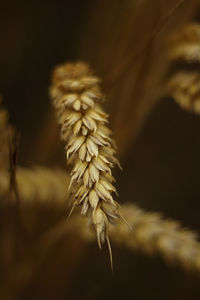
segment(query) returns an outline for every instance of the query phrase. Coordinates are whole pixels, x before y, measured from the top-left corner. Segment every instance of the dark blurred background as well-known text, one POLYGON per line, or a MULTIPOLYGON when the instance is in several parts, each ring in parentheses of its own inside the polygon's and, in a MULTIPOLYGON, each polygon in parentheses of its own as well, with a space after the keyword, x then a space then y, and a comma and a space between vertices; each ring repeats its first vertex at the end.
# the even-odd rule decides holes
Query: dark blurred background
MULTIPOLYGON (((128 65, 116 87, 105 80, 114 74, 115 68, 132 53, 143 37, 148 34, 159 20, 164 17, 177 1, 153 1, 149 2, 144 0, 108 1, 93 0, 73 1, 1 1, 0 18, 0 35, 1 39, 0 56, 0 91, 3 96, 3 105, 8 109, 11 121, 21 134, 19 161, 20 165, 29 166, 41 163, 50 166, 65 166, 65 160, 63 146, 60 142, 48 94, 51 72, 55 65, 67 61, 83 59, 88 61, 103 80, 103 85, 110 96, 104 105, 111 116, 111 125, 118 143, 123 169, 123 173, 116 171, 118 189, 121 203, 132 202, 150 211, 161 211, 165 216, 179 220, 187 227, 199 231, 200 187, 199 181, 200 159, 200 117, 184 111, 169 97, 153 95, 151 99, 143 94, 143 76, 148 72, 144 69, 142 74, 133 65, 137 64, 138 58, 134 60, 128 65), (141 79, 137 83, 139 90, 134 94, 135 73, 141 79), (132 119, 136 116, 137 123, 127 124, 127 111, 132 119)), ((63 268, 45 280, 46 265, 42 270, 39 278, 34 281, 16 295, 16 299, 161 299, 200 299, 199 278, 196 274, 185 273, 179 266, 169 266, 158 256, 149 257, 139 252, 133 253, 113 245, 114 267, 114 275, 109 268, 108 254, 105 249, 101 253, 95 244, 83 250, 83 255, 79 256, 73 270, 63 263, 63 268)), ((151 49, 148 77, 154 82, 149 84, 154 91, 159 89, 156 85, 162 77, 161 84, 165 81, 163 74, 167 69, 167 60, 161 57, 164 37, 183 23, 192 19, 199 20, 199 8, 198 1, 190 1, 190 3, 184 3, 171 18, 161 33, 155 39, 151 49), (159 66, 158 52, 161 56, 160 60, 164 62, 159 66)), ((141 59, 147 66, 147 53, 141 49, 141 59)), ((66 256, 73 254, 66 252, 66 256)))

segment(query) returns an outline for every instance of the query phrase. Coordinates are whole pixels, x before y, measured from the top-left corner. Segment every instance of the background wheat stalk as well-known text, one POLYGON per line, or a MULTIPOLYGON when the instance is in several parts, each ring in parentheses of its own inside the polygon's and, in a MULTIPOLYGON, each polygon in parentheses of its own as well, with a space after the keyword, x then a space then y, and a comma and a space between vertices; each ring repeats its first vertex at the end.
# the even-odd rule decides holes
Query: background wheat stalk
MULTIPOLYGON (((200 246, 196 233, 188 229, 182 227, 178 221, 163 218, 161 214, 153 212, 147 212, 139 207, 126 202, 121 208, 123 215, 133 228, 131 232, 123 221, 112 227, 110 232, 112 239, 115 244, 120 245, 134 251, 139 250, 151 255, 159 252, 161 256, 169 262, 175 262, 179 264, 187 270, 200 271, 200 246)), ((65 207, 66 195, 66 182, 70 182, 70 178, 64 171, 40 167, 35 167, 34 169, 18 168, 17 173, 17 179, 22 207, 33 211, 35 204, 42 206, 55 206, 61 210, 65 207)), ((79 234, 86 242, 90 242, 94 240, 93 232, 88 231, 84 220, 76 213, 69 222, 66 222, 66 218, 62 219, 44 233, 40 238, 40 243, 45 247, 52 247, 64 236, 68 233, 79 234)), ((0 196, 3 197, 6 193, 9 187, 9 172, 3 171, 0 177, 0 196)))
MULTIPOLYGON (((19 167, 18 166, 16 174, 18 187, 19 187, 20 199, 24 205, 33 205, 38 202, 41 204, 59 203, 63 204, 66 198, 67 191, 67 187, 66 187, 70 180, 66 173, 59 169, 55 168, 49 169, 41 166, 37 166, 31 169, 19 167), (59 180, 55 180, 56 177, 59 180)), ((0 196, 2 197, 8 192, 9 188, 9 184, 10 172, 6 170, 0 172, 0 196)))
POLYGON ((172 36, 169 37, 168 42, 169 53, 168 53, 171 71, 166 88, 168 94, 171 95, 180 106, 187 111, 196 113, 200 115, 200 84, 199 86, 200 78, 200 25, 197 23, 189 23, 184 26, 179 32, 175 32, 172 36))
MULTIPOLYGON (((13 129, 9 123, 8 122, 8 113, 6 109, 3 109, 1 106, 0 111, 0 170, 3 169, 7 169, 9 165, 9 138, 13 133, 13 129)), ((0 105, 2 100, 0 96, 0 105)))

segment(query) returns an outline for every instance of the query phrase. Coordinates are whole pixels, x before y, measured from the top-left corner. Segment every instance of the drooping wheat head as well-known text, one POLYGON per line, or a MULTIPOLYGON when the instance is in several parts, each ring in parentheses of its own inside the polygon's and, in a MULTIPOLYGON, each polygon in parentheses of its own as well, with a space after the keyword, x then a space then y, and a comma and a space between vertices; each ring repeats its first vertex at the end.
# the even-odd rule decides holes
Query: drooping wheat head
POLYGON ((169 56, 171 61, 186 61, 189 63, 193 63, 200 62, 200 24, 198 23, 190 23, 185 25, 182 29, 170 36, 168 44, 169 48, 169 56))
POLYGON ((104 97, 100 89, 99 83, 100 81, 98 77, 94 76, 92 71, 87 64, 80 62, 75 63, 68 63, 57 67, 53 73, 50 94, 52 99, 53 105, 56 110, 58 122, 61 127, 61 138, 65 143, 66 156, 67 162, 72 164, 71 179, 69 186, 71 203, 72 206, 71 213, 75 206, 81 206, 81 214, 89 216, 89 220, 94 226, 96 230, 98 243, 100 248, 106 239, 110 250, 108 234, 109 223, 114 223, 120 215, 118 210, 119 206, 113 199, 111 193, 117 191, 112 184, 115 180, 112 175, 111 169, 114 165, 119 163, 115 156, 115 144, 111 136, 111 132, 106 125, 108 122, 108 115, 104 113, 100 105, 104 97))
POLYGON ((170 79, 167 86, 168 90, 168 91, 174 98, 179 105, 186 110, 192 112, 196 112, 194 113, 200 114, 200 71, 195 70, 197 71, 180 71, 173 75, 170 79))
POLYGON ((171 73, 167 85, 167 91, 183 109, 200 114, 200 87, 199 83, 200 77, 200 25, 196 23, 185 24, 182 29, 170 36, 168 41, 169 51, 170 66, 172 67, 172 75, 171 73))

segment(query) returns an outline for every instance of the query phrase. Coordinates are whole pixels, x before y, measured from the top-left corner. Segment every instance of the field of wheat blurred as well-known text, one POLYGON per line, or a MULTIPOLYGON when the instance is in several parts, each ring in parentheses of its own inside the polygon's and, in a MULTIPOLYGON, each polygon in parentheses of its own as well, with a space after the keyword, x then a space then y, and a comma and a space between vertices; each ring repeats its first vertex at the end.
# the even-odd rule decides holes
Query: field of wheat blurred
POLYGON ((1 102, 0 113, 0 274, 0 300, 43 299, 53 300, 72 299, 120 299, 124 298, 147 299, 199 299, 200 244, 198 238, 200 201, 199 181, 200 159, 199 79, 200 75, 200 6, 197 0, 188 1, 102 0, 68 1, 20 1, 2 2, 0 24, 1 38, 0 61, 1 66, 0 83, 1 102), (81 60, 89 64, 100 79, 105 98, 101 105, 109 115, 110 127, 117 145, 117 155, 124 170, 113 169, 119 197, 114 197, 121 207, 121 212, 128 225, 121 219, 113 226, 109 226, 109 235, 112 248, 114 271, 110 269, 108 249, 106 245, 99 251, 93 228, 80 213, 80 208, 75 209, 71 217, 67 220, 69 194, 67 190, 70 180, 70 167, 66 165, 65 146, 60 140, 59 129, 48 91, 51 84, 51 74, 57 65, 81 60))

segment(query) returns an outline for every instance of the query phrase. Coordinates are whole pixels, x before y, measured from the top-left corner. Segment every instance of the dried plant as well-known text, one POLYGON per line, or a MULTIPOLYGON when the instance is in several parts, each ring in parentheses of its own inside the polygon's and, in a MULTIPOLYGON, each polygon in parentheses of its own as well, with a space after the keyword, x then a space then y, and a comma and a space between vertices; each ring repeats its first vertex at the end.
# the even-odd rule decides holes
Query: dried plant
POLYGON ((91 223, 95 226, 99 247, 107 240, 110 250, 110 245, 108 235, 108 229, 109 223, 115 223, 116 219, 119 218, 118 205, 113 199, 111 193, 116 191, 115 187, 111 184, 114 180, 111 170, 114 164, 119 164, 115 156, 115 144, 111 137, 111 132, 105 125, 108 121, 108 115, 104 113, 99 103, 104 99, 99 84, 100 80, 95 76, 87 64, 79 62, 72 64, 68 63, 57 67, 53 73, 52 82, 52 87, 50 92, 57 114, 58 122, 61 126, 61 139, 65 142, 66 148, 66 156, 67 162, 73 164, 73 168, 71 172, 71 180, 69 186, 71 197, 72 206, 71 213, 74 207, 78 205, 82 207, 81 212, 84 216, 87 214, 91 223))

